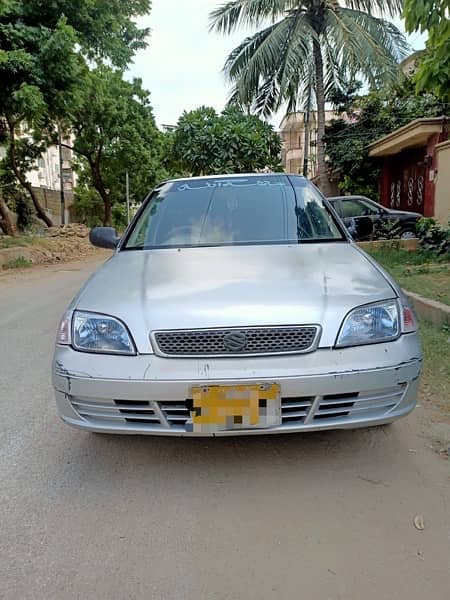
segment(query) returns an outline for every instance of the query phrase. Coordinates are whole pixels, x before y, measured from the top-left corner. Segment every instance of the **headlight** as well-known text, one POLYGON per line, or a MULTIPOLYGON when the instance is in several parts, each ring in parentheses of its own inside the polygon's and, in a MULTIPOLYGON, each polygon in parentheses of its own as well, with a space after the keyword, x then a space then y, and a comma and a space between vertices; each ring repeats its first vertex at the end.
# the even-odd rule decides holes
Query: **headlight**
POLYGON ((115 318, 105 315, 87 312, 74 311, 73 315, 72 324, 72 345, 74 349, 85 352, 110 354, 135 355, 136 351, 134 344, 126 327, 122 322, 115 318))
POLYGON ((336 343, 337 347, 354 346, 394 340, 398 338, 400 334, 400 326, 398 302, 394 299, 360 307, 355 309, 348 314, 343 323, 336 343))

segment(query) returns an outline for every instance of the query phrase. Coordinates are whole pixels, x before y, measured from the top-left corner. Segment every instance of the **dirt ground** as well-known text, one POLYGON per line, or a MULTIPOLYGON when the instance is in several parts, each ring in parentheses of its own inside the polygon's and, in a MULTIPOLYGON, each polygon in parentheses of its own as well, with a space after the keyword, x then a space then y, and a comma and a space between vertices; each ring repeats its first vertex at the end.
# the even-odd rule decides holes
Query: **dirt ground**
POLYGON ((21 257, 24 263, 30 265, 52 264, 68 262, 92 256, 100 258, 106 255, 104 251, 92 246, 89 241, 89 229, 82 224, 71 224, 63 227, 54 227, 44 230, 44 235, 40 237, 22 236, 18 238, 12 238, 0 237, 0 264, 1 270, 10 270, 16 266, 16 261, 21 257))

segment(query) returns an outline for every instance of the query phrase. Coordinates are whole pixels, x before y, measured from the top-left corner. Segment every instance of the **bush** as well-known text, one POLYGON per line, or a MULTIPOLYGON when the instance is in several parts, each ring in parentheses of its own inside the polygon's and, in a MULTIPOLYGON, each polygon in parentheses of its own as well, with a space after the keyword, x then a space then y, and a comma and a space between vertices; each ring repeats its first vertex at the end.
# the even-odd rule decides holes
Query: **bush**
POLYGON ((422 248, 429 250, 438 255, 442 255, 448 253, 450 254, 450 220, 448 228, 444 228, 433 218, 421 218, 416 225, 417 232, 422 248))
POLYGON ((370 169, 370 177, 365 175, 361 176, 353 175, 355 176, 341 175, 342 178, 338 185, 339 190, 342 195, 355 195, 368 197, 375 201, 380 201, 380 196, 378 187, 378 181, 381 171, 379 168, 371 164, 370 169))
POLYGON ((74 216, 76 221, 82 223, 91 228, 102 224, 103 222, 104 208, 102 200, 96 190, 89 188, 77 188, 75 192, 75 197, 73 207, 74 216))
POLYGON ((115 203, 112 208, 112 217, 113 225, 117 230, 122 231, 126 230, 127 224, 127 208, 125 204, 115 203))
POLYGON ((399 236, 397 225, 397 221, 390 220, 386 221, 380 221, 374 221, 373 239, 378 240, 390 240, 398 238, 399 236))

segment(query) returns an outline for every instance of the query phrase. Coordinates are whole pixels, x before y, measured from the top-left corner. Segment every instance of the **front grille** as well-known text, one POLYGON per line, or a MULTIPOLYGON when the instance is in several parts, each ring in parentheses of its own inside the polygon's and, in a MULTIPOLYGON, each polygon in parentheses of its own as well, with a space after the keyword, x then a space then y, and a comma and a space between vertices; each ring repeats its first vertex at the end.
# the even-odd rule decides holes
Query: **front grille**
POLYGON ((108 423, 116 425, 120 423, 134 423, 142 425, 148 425, 152 430, 156 426, 160 426, 160 418, 155 410, 152 402, 146 401, 114 400, 94 400, 82 398, 71 398, 72 405, 79 415, 93 423, 108 423))
POLYGON ((309 397, 282 398, 281 402, 282 416, 282 424, 293 423, 303 423, 311 408, 314 399, 313 395, 309 397))
POLYGON ((159 352, 167 356, 223 356, 304 353, 315 349, 320 331, 319 326, 295 326, 293 327, 247 328, 237 329, 185 330, 156 332, 154 336, 159 352))
POLYGON ((329 395, 325 395, 321 400, 318 409, 315 413, 314 420, 329 420, 346 418, 350 419, 354 419, 366 417, 374 417, 387 412, 394 408, 400 401, 406 389, 406 385, 400 385, 394 388, 375 390, 371 392, 361 393, 356 392, 343 394, 329 395))
MULTIPOLYGON (((282 422, 280 429, 287 429, 305 425, 312 425, 327 422, 334 423, 349 422, 367 418, 381 417, 398 405, 406 391, 406 384, 392 388, 375 390, 368 392, 350 392, 315 396, 281 397, 282 422)), ((149 430, 170 430, 174 432, 185 432, 187 422, 191 417, 192 400, 165 401, 99 400, 75 397, 69 397, 73 407, 79 415, 94 425, 106 425, 134 424, 149 430)))
POLYGON ((171 428, 179 428, 184 429, 186 423, 190 417, 190 412, 186 402, 175 402, 160 402, 159 405, 168 423, 171 428))
MULTIPOLYGON (((293 421, 298 422, 303 422, 311 408, 314 397, 309 397, 287 398, 281 398, 282 423, 288 423, 293 421)), ((184 428, 185 424, 190 418, 190 407, 192 407, 192 400, 187 400, 184 402, 160 402, 159 405, 165 417, 171 428, 184 428)))

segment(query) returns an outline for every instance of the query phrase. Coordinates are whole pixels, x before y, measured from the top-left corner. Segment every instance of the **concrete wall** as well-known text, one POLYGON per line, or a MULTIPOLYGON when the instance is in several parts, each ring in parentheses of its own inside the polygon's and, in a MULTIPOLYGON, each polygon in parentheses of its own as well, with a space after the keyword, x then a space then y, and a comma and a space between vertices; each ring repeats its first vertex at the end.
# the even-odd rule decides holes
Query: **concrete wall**
POLYGON ((437 173, 435 177, 435 181, 436 185, 435 190, 435 197, 434 216, 442 225, 446 226, 450 217, 450 140, 436 145, 437 159, 437 173))
MULTIPOLYGON (((33 188, 42 206, 53 221, 55 225, 60 225, 61 221, 60 217, 61 211, 60 206, 60 192, 43 188, 33 188)), ((70 208, 73 203, 73 192, 65 191, 65 222, 70 223, 70 208)))

